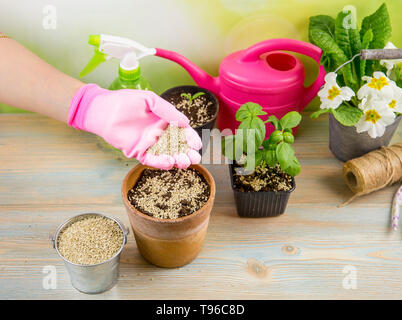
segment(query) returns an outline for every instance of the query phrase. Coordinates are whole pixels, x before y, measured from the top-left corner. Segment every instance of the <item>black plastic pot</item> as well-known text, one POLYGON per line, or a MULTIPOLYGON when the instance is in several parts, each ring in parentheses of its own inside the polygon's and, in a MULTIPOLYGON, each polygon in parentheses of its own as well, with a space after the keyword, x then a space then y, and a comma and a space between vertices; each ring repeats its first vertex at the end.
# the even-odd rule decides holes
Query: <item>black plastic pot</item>
POLYGON ((329 147, 334 156, 338 159, 345 162, 349 160, 363 155, 371 151, 378 149, 383 146, 388 146, 402 118, 402 116, 398 117, 393 124, 387 126, 383 136, 374 139, 369 136, 367 132, 357 133, 355 126, 347 127, 339 123, 331 113, 329 116, 329 147))
POLYGON ((284 213, 286 209, 290 194, 295 190, 296 184, 293 178, 293 186, 291 190, 287 191, 270 191, 248 192, 237 191, 234 186, 234 167, 231 163, 229 166, 229 173, 231 181, 231 184, 234 195, 238 215, 242 217, 251 217, 255 218, 264 217, 275 217, 284 213))
MULTIPOLYGON (((184 86, 179 86, 171 88, 162 93, 161 97, 169 102, 169 98, 178 94, 184 93, 188 93, 193 94, 200 92, 204 92, 208 99, 213 102, 212 108, 215 108, 215 111, 213 119, 201 126, 192 128, 197 132, 202 140, 202 130, 205 129, 212 130, 215 124, 219 109, 219 104, 218 100, 215 95, 208 90, 197 86, 186 85, 184 86)), ((203 145, 202 150, 206 150, 209 143, 209 139, 204 139, 207 141, 203 141, 203 145)))

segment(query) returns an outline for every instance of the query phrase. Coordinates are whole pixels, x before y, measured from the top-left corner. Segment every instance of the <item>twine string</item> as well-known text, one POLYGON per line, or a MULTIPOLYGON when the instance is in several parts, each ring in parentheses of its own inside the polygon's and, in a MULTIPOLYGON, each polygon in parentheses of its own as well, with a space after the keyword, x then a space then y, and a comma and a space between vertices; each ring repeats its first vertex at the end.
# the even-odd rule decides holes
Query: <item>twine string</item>
POLYGON ((343 204, 340 206, 344 206, 350 203, 358 197, 381 189, 402 180, 402 142, 388 147, 383 147, 377 150, 375 150, 361 157, 350 160, 345 163, 343 169, 343 175, 346 183, 355 195, 343 204))

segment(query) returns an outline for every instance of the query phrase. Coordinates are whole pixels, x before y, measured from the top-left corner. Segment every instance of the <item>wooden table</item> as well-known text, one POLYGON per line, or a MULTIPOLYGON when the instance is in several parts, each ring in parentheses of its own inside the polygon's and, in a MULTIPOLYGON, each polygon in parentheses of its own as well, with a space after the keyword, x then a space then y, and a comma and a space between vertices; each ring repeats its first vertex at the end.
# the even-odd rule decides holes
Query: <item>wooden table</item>
MULTIPOLYGON (((121 275, 117 285, 111 290, 100 295, 90 296, 78 292, 71 286, 66 269, 48 240, 50 234, 61 222, 74 215, 85 212, 101 212, 117 217, 128 225, 128 220, 121 200, 120 189, 123 178, 136 161, 126 159, 104 146, 97 137, 68 127, 61 123, 36 115, 29 114, 19 115, 5 114, 0 116, 0 298, 79 299, 95 298, 156 299, 212 299, 347 298, 402 298, 402 233, 390 231, 390 203, 397 186, 393 186, 357 200, 344 208, 336 208, 352 195, 346 186, 341 175, 342 163, 334 158, 328 148, 328 120, 324 117, 312 122, 306 114, 294 146, 302 165, 302 173, 297 178, 297 189, 291 196, 286 213, 279 218, 245 219, 237 216, 229 181, 228 168, 224 165, 206 165, 215 177, 217 187, 216 199, 203 249, 197 259, 189 265, 178 269, 161 269, 148 264, 140 255, 131 234, 122 255, 121 275), (43 289, 44 270, 45 266, 55 266, 57 273, 57 289, 43 289), (356 289, 350 288, 350 277, 356 276, 356 289)), ((392 141, 402 141, 402 125, 392 141)))

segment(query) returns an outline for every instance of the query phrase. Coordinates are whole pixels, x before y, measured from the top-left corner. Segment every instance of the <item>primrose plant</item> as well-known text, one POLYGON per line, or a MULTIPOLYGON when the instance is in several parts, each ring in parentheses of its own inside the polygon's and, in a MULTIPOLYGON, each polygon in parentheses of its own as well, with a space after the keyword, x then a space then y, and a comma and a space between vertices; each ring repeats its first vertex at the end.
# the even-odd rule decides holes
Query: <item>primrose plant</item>
POLYGON ((234 135, 224 137, 222 147, 224 155, 229 159, 244 165, 245 172, 252 172, 257 166, 264 166, 275 167, 278 163, 283 171, 292 176, 298 175, 301 169, 292 146, 294 139, 292 132, 292 128, 298 126, 301 120, 301 115, 295 111, 290 112, 280 119, 272 115, 268 117, 264 122, 260 117, 268 114, 263 111, 261 106, 255 103, 249 102, 240 107, 236 114, 236 119, 240 124, 234 135), (266 134, 265 123, 273 123, 275 130, 268 139, 264 140, 266 134))
POLYGON ((371 138, 381 137, 384 133, 387 126, 392 124, 398 116, 402 114, 402 60, 367 61, 356 58, 362 49, 394 49, 395 47, 389 40, 391 36, 391 26, 386 4, 384 3, 372 15, 365 17, 362 21, 360 31, 358 28, 355 13, 351 10, 344 9, 334 18, 324 15, 315 16, 310 18, 309 31, 309 41, 323 49, 322 63, 326 70, 325 84, 318 94, 321 101, 320 110, 312 114, 313 119, 324 113, 331 113, 338 122, 345 126, 355 126, 358 133, 367 132, 371 138))
POLYGON ((188 100, 190 105, 192 105, 193 101, 197 98, 205 94, 204 92, 198 92, 192 95, 189 93, 182 93, 181 96, 182 97, 186 98, 188 100))

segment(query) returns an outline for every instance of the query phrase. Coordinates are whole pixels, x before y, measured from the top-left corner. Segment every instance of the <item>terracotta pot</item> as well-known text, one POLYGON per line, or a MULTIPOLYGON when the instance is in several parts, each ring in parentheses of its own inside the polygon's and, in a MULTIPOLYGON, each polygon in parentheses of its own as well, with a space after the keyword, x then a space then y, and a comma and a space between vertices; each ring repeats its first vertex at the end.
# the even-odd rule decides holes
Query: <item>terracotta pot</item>
POLYGON ((122 185, 122 193, 123 201, 127 211, 139 251, 145 259, 156 266, 170 268, 179 267, 188 264, 199 254, 204 240, 208 225, 211 210, 213 206, 215 195, 215 183, 211 174, 202 165, 193 165, 189 167, 196 170, 203 176, 210 187, 210 196, 207 202, 202 208, 187 216, 175 219, 160 219, 149 216, 141 212, 132 206, 128 200, 127 193, 136 183, 145 169, 155 169, 139 164, 132 169, 126 176, 122 185))
MULTIPOLYGON (((204 92, 208 99, 213 102, 212 108, 216 109, 215 110, 214 117, 208 122, 202 125, 197 127, 193 127, 202 140, 202 129, 212 130, 214 127, 218 113, 219 109, 219 104, 218 100, 215 95, 206 89, 197 86, 185 85, 183 86, 179 86, 171 88, 162 93, 161 96, 164 99, 168 101, 173 96, 175 96, 180 93, 187 93, 194 94, 200 92, 204 92)), ((202 148, 199 152, 203 154, 207 148, 210 140, 208 135, 208 139, 204 139, 202 148)))
POLYGON ((347 127, 339 123, 331 113, 329 116, 329 147, 334 156, 338 159, 345 162, 354 158, 360 157, 369 152, 378 149, 383 146, 388 146, 402 118, 402 116, 398 116, 392 125, 387 126, 384 135, 374 139, 369 136, 367 132, 357 133, 355 126, 347 127))

